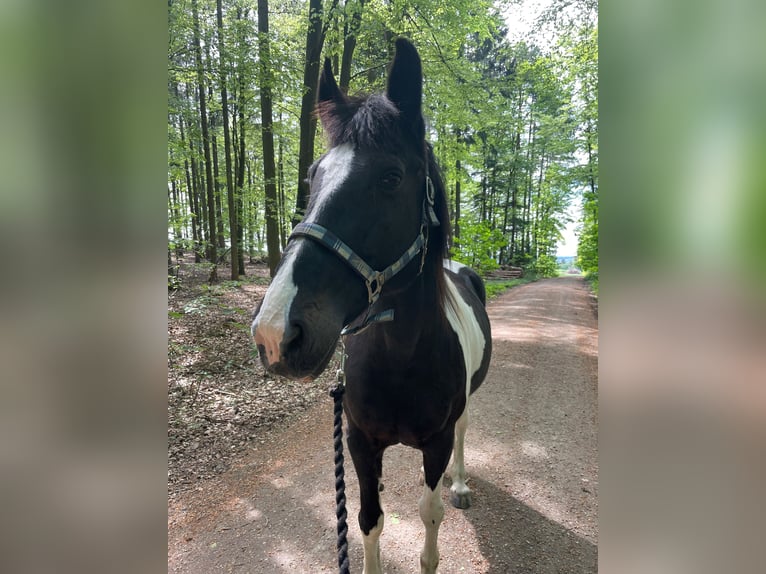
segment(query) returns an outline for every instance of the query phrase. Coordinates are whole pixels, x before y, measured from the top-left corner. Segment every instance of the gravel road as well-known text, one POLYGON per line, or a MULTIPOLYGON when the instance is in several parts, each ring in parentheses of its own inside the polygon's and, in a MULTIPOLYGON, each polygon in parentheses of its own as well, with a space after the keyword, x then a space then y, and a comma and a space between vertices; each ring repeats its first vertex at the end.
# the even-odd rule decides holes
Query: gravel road
MULTIPOLYGON (((516 287, 489 303, 494 349, 489 376, 470 404, 471 423, 466 437, 465 458, 474 505, 466 511, 454 509, 448 502, 448 488, 444 488, 445 518, 440 531, 441 572, 488 574, 525 573, 597 573, 598 511, 597 401, 598 330, 595 304, 583 279, 576 277, 561 277, 516 287)), ((296 417, 292 425, 261 438, 250 453, 228 471, 171 501, 168 516, 168 572, 203 574, 214 572, 328 574, 336 572, 331 398, 296 417)), ((424 532, 417 512, 419 459, 419 452, 397 445, 386 452, 383 467, 385 526, 380 543, 386 574, 417 573, 424 532)), ((356 519, 359 492, 351 462, 347 455, 347 484, 351 571, 361 574, 362 546, 356 519)))

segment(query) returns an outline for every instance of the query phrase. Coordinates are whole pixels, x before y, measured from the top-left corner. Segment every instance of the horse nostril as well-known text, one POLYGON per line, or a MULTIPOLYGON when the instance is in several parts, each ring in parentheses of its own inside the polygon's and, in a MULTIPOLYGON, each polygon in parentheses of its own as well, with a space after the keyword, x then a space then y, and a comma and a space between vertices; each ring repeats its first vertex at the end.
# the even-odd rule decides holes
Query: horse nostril
POLYGON ((283 349, 298 346, 302 340, 304 331, 302 326, 299 322, 293 321, 288 324, 284 332, 282 343, 283 349))

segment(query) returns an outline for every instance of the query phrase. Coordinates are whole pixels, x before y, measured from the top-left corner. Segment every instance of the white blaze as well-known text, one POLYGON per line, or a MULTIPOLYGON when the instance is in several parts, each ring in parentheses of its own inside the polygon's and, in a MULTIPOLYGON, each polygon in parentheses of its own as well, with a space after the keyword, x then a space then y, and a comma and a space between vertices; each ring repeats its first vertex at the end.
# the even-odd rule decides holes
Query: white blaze
MULTIPOLYGON (((293 266, 301 245, 295 245, 287 255, 268 289, 260 310, 251 327, 251 333, 255 340, 256 345, 263 346, 269 365, 281 361, 280 347, 288 323, 291 307, 298 290, 293 277, 293 266)), ((314 191, 316 197, 311 217, 307 217, 306 221, 313 221, 322 211, 331 197, 347 178, 354 160, 354 148, 349 144, 343 144, 332 149, 324 156, 319 167, 322 171, 321 188, 314 191)))
POLYGON ((269 364, 279 362, 280 356, 279 347, 286 328, 292 302, 298 290, 293 280, 293 265, 297 250, 294 248, 287 256, 276 275, 273 279, 264 299, 259 312, 252 324, 251 331, 256 344, 264 347, 269 364))
POLYGON ((314 221, 321 213, 336 190, 339 189, 348 176, 354 159, 354 150, 352 144, 343 144, 330 150, 321 161, 319 168, 322 172, 321 188, 312 192, 316 197, 313 210, 310 217, 306 219, 307 222, 314 221))

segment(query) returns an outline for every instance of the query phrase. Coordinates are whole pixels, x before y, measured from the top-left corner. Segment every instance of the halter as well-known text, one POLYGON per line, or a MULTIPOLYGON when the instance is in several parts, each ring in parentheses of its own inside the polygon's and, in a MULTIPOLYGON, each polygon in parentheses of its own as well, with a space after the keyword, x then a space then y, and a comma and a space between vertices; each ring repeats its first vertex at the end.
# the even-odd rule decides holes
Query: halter
POLYGON ((327 228, 316 223, 300 223, 293 229, 290 238, 305 237, 315 241, 336 255, 365 280, 368 296, 368 307, 362 324, 352 328, 348 324, 343 328, 341 335, 356 334, 373 323, 392 321, 394 317, 394 309, 389 309, 371 316, 371 308, 378 299, 385 284, 411 262, 420 252, 421 258, 418 276, 422 271, 427 251, 429 228, 439 226, 439 221, 434 210, 435 190, 428 171, 428 162, 426 159, 426 176, 425 181, 426 191, 422 206, 420 229, 418 235, 410 246, 397 260, 382 271, 376 271, 359 256, 345 243, 327 228))

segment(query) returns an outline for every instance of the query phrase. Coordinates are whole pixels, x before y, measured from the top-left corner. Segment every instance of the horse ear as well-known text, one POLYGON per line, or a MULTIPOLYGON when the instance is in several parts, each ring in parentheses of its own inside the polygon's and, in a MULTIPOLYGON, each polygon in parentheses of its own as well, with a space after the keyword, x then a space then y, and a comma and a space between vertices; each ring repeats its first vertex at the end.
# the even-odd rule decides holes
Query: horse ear
POLYGON ((411 125, 421 117, 422 91, 423 76, 420 58, 414 45, 404 38, 399 37, 396 42, 395 56, 389 74, 386 96, 398 107, 404 120, 411 125))
POLYGON ((318 94, 318 103, 331 102, 339 103, 345 101, 345 97, 339 88, 333 74, 331 61, 326 57, 323 69, 320 76, 318 94))
POLYGON ((322 125, 327 132, 331 142, 339 134, 345 121, 347 120, 349 99, 339 88, 332 71, 332 67, 330 59, 326 57, 320 77, 316 110, 322 125))

